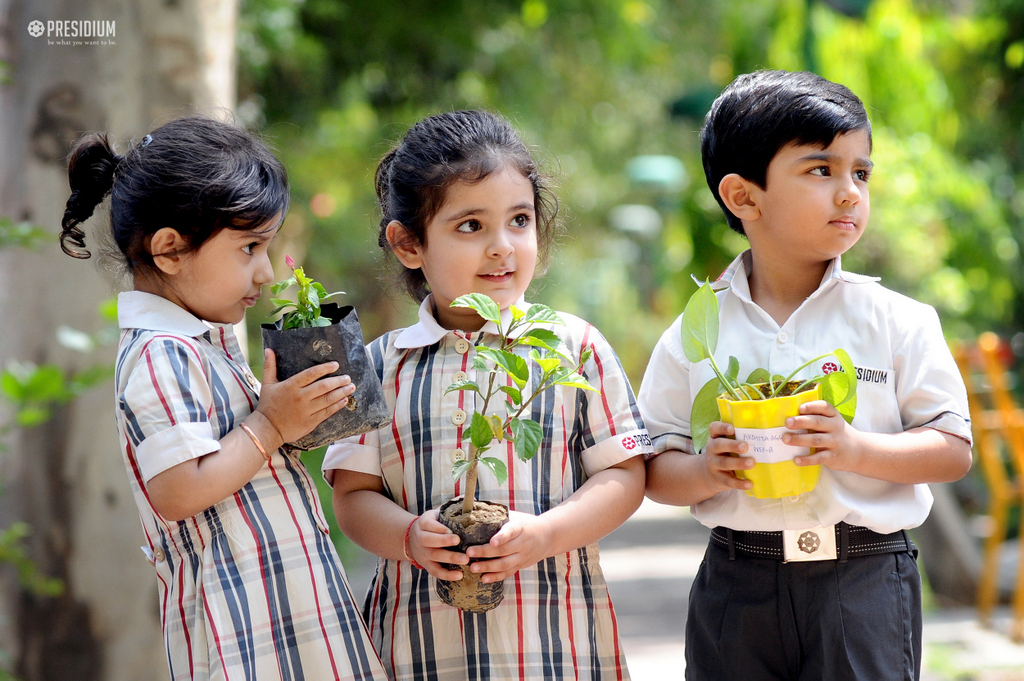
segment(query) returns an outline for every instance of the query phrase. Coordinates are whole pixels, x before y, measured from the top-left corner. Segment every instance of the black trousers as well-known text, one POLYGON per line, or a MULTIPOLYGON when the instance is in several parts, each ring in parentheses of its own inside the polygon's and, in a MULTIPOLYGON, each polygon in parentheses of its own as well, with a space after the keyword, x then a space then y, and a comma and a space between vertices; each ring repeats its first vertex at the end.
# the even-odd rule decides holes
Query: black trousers
POLYGON ((727 550, 710 543, 691 589, 685 639, 686 677, 687 681, 903 681, 920 679, 922 639, 921 579, 916 560, 916 550, 854 558, 844 561, 794 562, 738 557, 731 561, 727 550))

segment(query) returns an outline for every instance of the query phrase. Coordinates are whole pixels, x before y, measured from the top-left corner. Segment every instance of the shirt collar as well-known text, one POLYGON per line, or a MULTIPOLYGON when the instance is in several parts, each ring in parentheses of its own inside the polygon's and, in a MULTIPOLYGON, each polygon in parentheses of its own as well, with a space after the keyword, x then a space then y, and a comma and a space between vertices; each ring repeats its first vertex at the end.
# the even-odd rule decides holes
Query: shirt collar
MULTIPOLYGON (((728 288, 745 300, 750 300, 749 284, 748 275, 751 263, 751 253, 749 249, 736 257, 716 281, 711 286, 715 291, 728 288)), ((841 256, 836 256, 830 263, 818 288, 812 296, 816 295, 840 281, 855 284, 874 282, 879 281, 880 277, 870 276, 844 271, 841 265, 841 256)))
MULTIPOLYGON (((401 349, 425 347, 435 344, 452 331, 441 327, 435 317, 435 306, 432 294, 430 294, 422 302, 418 310, 418 322, 402 331, 395 341, 395 347, 401 349)), ((494 322, 487 321, 479 332, 497 334, 499 330, 494 322)), ((507 309, 501 311, 501 319, 503 324, 508 323, 511 317, 511 312, 507 309)), ((529 306, 521 296, 514 306, 525 311, 529 306)))
POLYGON ((119 328, 123 329, 134 328, 173 333, 194 337, 200 336, 217 327, 202 320, 170 301, 158 295, 140 291, 128 291, 119 294, 117 304, 119 328))

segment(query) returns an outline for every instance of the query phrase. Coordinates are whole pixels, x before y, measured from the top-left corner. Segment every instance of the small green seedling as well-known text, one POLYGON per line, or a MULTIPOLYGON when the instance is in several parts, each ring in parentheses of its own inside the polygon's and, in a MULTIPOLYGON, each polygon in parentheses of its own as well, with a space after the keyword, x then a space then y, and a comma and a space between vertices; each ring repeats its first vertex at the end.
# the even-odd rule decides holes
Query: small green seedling
POLYGON ((708 359, 716 376, 702 387, 693 400, 691 411, 691 435, 695 451, 700 452, 707 444, 710 424, 720 418, 716 398, 727 395, 733 401, 770 399, 785 394, 796 394, 813 388, 815 384, 821 384, 823 399, 834 406, 848 423, 852 422, 856 409, 856 370, 848 353, 842 349, 837 349, 809 360, 792 371, 788 376, 774 375, 767 369, 761 368, 753 370, 745 381, 739 381, 739 361, 730 355, 726 372, 722 371, 715 360, 719 331, 719 307, 717 297, 709 282, 705 281, 691 297, 685 308, 681 328, 682 345, 687 358, 695 364, 708 359), (843 371, 835 371, 802 381, 794 389, 786 390, 799 372, 814 363, 830 357, 837 358, 843 371))
POLYGON ((454 480, 466 476, 463 510, 467 514, 472 511, 475 498, 479 463, 485 465, 494 473, 500 485, 507 480, 507 467, 501 459, 484 455, 494 443, 511 442, 518 458, 526 462, 536 455, 543 439, 543 429, 537 422, 521 417, 536 397, 552 386, 558 385, 597 391, 579 371, 592 355, 591 349, 583 348, 578 362, 568 354, 560 337, 549 329, 537 325, 564 325, 561 319, 549 306, 533 304, 525 311, 510 305, 511 320, 503 327, 498 305, 485 294, 474 293, 461 296, 451 303, 451 307, 470 308, 477 312, 480 317, 497 325, 500 347, 477 346, 471 367, 478 372, 478 378, 486 378, 485 386, 469 379, 452 383, 445 392, 472 391, 483 397, 482 408, 473 413, 469 427, 470 451, 466 459, 455 463, 452 470, 454 480), (523 393, 531 381, 531 363, 540 368, 539 380, 534 380, 530 394, 523 393), (532 346, 528 356, 530 362, 512 351, 518 346, 532 346), (502 400, 499 407, 504 413, 493 413, 492 401, 500 392, 502 400), (499 380, 501 374, 505 374, 512 382, 499 380))
POLYGON ((344 295, 341 291, 328 294, 323 286, 305 275, 302 267, 296 267, 292 256, 285 256, 285 262, 292 270, 292 275, 287 279, 277 282, 271 286, 271 293, 275 296, 292 285, 298 285, 298 293, 296 301, 280 298, 272 298, 271 302, 277 306, 269 316, 290 308, 295 308, 285 313, 281 329, 321 327, 330 326, 333 321, 320 315, 321 303, 337 295, 344 295))

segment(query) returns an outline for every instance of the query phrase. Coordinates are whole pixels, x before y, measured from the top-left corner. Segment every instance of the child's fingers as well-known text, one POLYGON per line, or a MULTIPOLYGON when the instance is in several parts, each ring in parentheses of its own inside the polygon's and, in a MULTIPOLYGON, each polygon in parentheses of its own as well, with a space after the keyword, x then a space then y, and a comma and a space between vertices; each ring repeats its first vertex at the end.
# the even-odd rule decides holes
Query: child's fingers
POLYGON ((292 376, 287 380, 301 387, 307 386, 337 370, 340 365, 336 362, 333 361, 308 368, 292 376))
POLYGON ((481 575, 480 580, 483 583, 492 583, 502 581, 514 574, 524 567, 518 554, 512 554, 510 555, 473 563, 470 567, 471 571, 481 575))
POLYGON ((732 438, 735 434, 735 429, 733 425, 722 421, 714 421, 709 426, 709 438, 732 438))
POLYGON ((278 383, 277 379, 276 356, 273 350, 267 347, 264 351, 264 363, 262 383, 264 387, 278 383))

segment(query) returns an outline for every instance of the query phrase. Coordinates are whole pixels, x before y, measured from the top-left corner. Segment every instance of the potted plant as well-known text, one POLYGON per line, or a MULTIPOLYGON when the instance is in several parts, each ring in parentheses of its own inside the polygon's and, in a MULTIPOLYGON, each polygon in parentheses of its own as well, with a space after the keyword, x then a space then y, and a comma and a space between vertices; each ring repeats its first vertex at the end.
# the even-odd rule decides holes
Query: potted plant
POLYGON ((286 263, 293 270, 290 277, 272 285, 271 292, 274 297, 291 286, 298 286, 296 301, 273 297, 272 302, 277 306, 270 314, 286 311, 276 322, 261 324, 263 344, 274 351, 277 359, 277 379, 283 380, 310 367, 330 361, 338 362, 339 367, 332 375, 348 374, 356 387, 345 408, 324 420, 310 433, 290 444, 300 450, 309 450, 348 436, 376 429, 390 422, 391 418, 379 380, 372 368, 365 350, 361 329, 354 307, 323 302, 344 292, 327 293, 322 285, 306 276, 302 267, 296 267, 293 258, 286 256, 286 263))
POLYGON ((715 359, 719 328, 719 308, 717 296, 706 280, 685 306, 681 327, 682 344, 687 358, 694 364, 708 359, 715 376, 700 389, 691 404, 691 435, 695 452, 701 451, 708 442, 710 423, 719 419, 734 425, 737 438, 748 442, 748 453, 755 461, 754 469, 737 472, 737 476, 751 480, 753 486, 746 494, 758 498, 777 498, 796 495, 813 489, 819 479, 821 466, 797 466, 792 461, 793 457, 811 453, 811 449, 791 446, 782 442, 786 418, 798 415, 800 404, 822 399, 833 405, 848 423, 852 422, 856 408, 856 370, 848 353, 842 349, 836 349, 805 362, 785 377, 773 374, 767 368, 757 368, 742 382, 738 380, 740 368, 737 358, 730 356, 725 372, 721 370, 715 359), (822 366, 823 373, 804 380, 795 380, 796 375, 814 363, 834 357, 840 363, 828 362, 822 366))
MULTIPOLYGON (((507 467, 501 459, 485 455, 493 444, 512 443, 517 458, 526 462, 536 455, 543 438, 543 429, 539 424, 522 416, 536 397, 552 386, 566 386, 596 391, 579 371, 592 355, 590 348, 582 350, 578 361, 567 353, 559 336, 546 326, 564 324, 557 314, 546 305, 534 304, 524 311, 511 305, 509 321, 503 325, 498 305, 486 295, 474 293, 458 297, 450 306, 473 309, 484 319, 498 326, 499 347, 477 346, 472 366, 477 373, 477 381, 468 379, 452 383, 445 392, 470 391, 477 394, 483 405, 472 414, 468 430, 470 444, 468 457, 453 464, 452 475, 457 480, 465 476, 464 497, 447 501, 439 510, 439 520, 460 537, 461 541, 456 550, 463 551, 469 546, 486 544, 508 519, 508 508, 503 505, 475 499, 479 466, 483 465, 492 471, 501 485, 507 480, 507 467), (530 392, 524 392, 531 381, 531 367, 538 372, 530 392), (514 351, 521 346, 531 347, 526 358, 514 351)), ((470 572, 467 566, 448 565, 448 569, 462 569, 464 579, 457 581, 437 580, 436 592, 445 603, 472 612, 485 612, 497 606, 503 598, 503 582, 481 583, 479 574, 470 572)))

